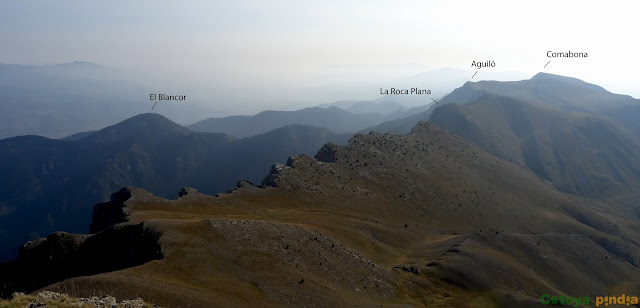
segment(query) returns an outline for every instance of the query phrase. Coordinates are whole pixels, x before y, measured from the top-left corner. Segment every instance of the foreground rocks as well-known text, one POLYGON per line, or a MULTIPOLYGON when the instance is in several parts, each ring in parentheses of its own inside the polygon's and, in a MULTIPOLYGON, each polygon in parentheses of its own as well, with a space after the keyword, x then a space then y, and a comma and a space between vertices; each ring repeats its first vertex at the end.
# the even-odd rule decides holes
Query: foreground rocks
POLYGON ((143 308, 160 307, 155 305, 147 303, 143 300, 139 298, 131 300, 124 300, 119 303, 113 296, 94 296, 90 298, 74 298, 64 294, 48 291, 38 292, 37 296, 26 295, 23 293, 15 293, 10 303, 20 307, 34 308, 37 307, 87 307, 110 308, 143 308))

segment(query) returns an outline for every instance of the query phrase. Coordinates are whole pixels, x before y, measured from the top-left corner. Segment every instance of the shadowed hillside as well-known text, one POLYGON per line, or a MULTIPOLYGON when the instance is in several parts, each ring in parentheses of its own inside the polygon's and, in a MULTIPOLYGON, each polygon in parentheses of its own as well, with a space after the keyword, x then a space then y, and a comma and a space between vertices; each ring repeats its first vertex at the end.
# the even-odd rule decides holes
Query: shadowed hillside
POLYGON ((236 181, 241 178, 256 182, 260 181, 268 167, 276 162, 284 162, 291 153, 314 153, 326 142, 344 143, 350 136, 336 134, 321 128, 296 125, 288 126, 246 139, 234 140, 229 135, 210 133, 197 133, 172 122, 159 114, 143 114, 74 140, 55 140, 34 136, 17 137, 0 140, 0 167, 3 177, 0 187, 0 248, 0 261, 16 256, 18 247, 27 240, 45 236, 53 231, 86 232, 90 223, 92 204, 109 198, 110 193, 124 186, 131 185, 142 187, 160 196, 174 197, 175 187, 192 186, 210 194, 224 192, 235 186, 236 181))
POLYGON ((563 110, 552 106, 528 103, 507 97, 487 94, 464 105, 448 104, 434 110, 430 118, 430 122, 469 140, 491 153, 526 166, 543 179, 553 182, 559 189, 570 192, 600 198, 615 196, 639 188, 640 170, 640 141, 617 121, 606 116, 563 110))

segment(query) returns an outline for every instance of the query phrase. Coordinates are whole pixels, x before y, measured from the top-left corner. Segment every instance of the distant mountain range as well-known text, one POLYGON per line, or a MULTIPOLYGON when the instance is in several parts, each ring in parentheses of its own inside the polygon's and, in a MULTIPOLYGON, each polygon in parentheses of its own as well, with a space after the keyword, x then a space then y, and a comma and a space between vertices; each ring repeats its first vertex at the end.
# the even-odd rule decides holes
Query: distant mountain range
POLYGON ((432 103, 431 98, 439 100, 450 93, 461 85, 468 81, 473 81, 492 80, 501 82, 505 81, 522 80, 530 78, 530 75, 518 72, 497 72, 483 71, 473 75, 476 71, 450 68, 439 68, 407 77, 395 79, 390 84, 382 87, 410 88, 414 87, 419 88, 425 88, 431 90, 432 94, 427 96, 421 95, 383 96, 373 101, 378 102, 393 100, 403 105, 413 107, 432 103))
MULTIPOLYGON (((156 83, 135 81, 135 77, 131 73, 87 62, 77 62, 51 65, 28 65, 0 64, 0 139, 22 135, 39 135, 51 138, 61 138, 82 131, 97 130, 135 115, 149 111, 153 104, 149 100, 149 94, 163 89, 156 83)), ((189 101, 178 104, 164 104, 153 110, 168 115, 180 122, 187 123, 200 118, 202 114, 211 114, 211 110, 195 104, 189 101)))
POLYGON ((399 106, 392 102, 387 103, 357 102, 349 103, 344 102, 336 104, 342 107, 332 105, 325 108, 319 107, 307 108, 295 111, 264 111, 252 116, 234 116, 219 118, 211 118, 186 126, 194 131, 205 132, 218 132, 228 134, 237 138, 242 138, 257 135, 285 125, 298 124, 329 128, 333 131, 340 133, 352 133, 373 125, 386 121, 402 118, 422 112, 428 109, 429 105, 407 108, 399 106))
POLYGON ((434 109, 449 103, 462 104, 467 104, 486 94, 494 94, 511 98, 530 103, 548 105, 565 110, 599 114, 609 116, 619 121, 635 134, 640 137, 640 125, 636 120, 636 115, 640 115, 640 101, 629 96, 611 93, 600 87, 574 78, 543 73, 539 73, 529 80, 504 82, 492 81, 466 82, 462 87, 456 89, 433 105, 427 110, 421 113, 417 113, 404 118, 389 121, 361 130, 365 132, 371 131, 401 133, 408 133, 414 125, 420 121, 428 121, 434 109))
POLYGON ((481 91, 506 96, 532 103, 541 103, 571 111, 607 115, 619 121, 638 136, 640 136, 640 126, 636 116, 640 115, 640 100, 627 95, 614 94, 596 85, 585 82, 575 78, 544 73, 540 73, 527 81, 499 83, 501 82, 485 81, 474 83, 470 83, 468 91, 477 97, 481 91))
POLYGON ((438 100, 446 95, 467 81, 491 80, 502 81, 522 80, 530 78, 532 75, 519 72, 501 72, 481 71, 474 76, 475 70, 469 70, 443 67, 424 71, 416 74, 408 74, 404 77, 393 78, 382 76, 366 81, 358 81, 358 84, 350 84, 343 81, 337 81, 333 83, 319 85, 306 90, 313 95, 317 93, 323 96, 327 93, 332 93, 332 96, 349 100, 319 105, 321 108, 330 105, 334 105, 339 107, 348 106, 353 102, 363 101, 376 103, 392 101, 397 104, 410 108, 432 103, 431 98, 438 100), (384 88, 388 89, 392 87, 397 88, 418 88, 431 90, 431 95, 380 95, 379 89, 384 88))
POLYGON ((3 178, 0 187, 0 245, 1 249, 0 260, 15 256, 18 247, 26 240, 45 235, 56 230, 64 230, 74 232, 86 232, 89 225, 92 205, 108 198, 111 192, 123 186, 136 185, 162 196, 171 197, 175 194, 175 187, 190 186, 210 194, 222 193, 235 186, 236 181, 242 178, 252 181, 261 181, 265 171, 275 162, 284 162, 291 153, 313 154, 326 142, 344 143, 351 135, 336 134, 326 129, 300 125, 288 125, 254 137, 237 140, 222 133, 196 133, 157 114, 142 114, 98 131, 73 136, 64 140, 55 140, 37 136, 16 137, 0 140, 0 168, 3 178))
MULTIPOLYGON (((141 113, 148 112, 153 105, 149 98, 150 93, 174 90, 164 88, 157 82, 141 82, 142 76, 88 62, 77 62, 49 65, 28 65, 0 64, 0 139, 22 135, 38 135, 50 138, 62 138, 79 132, 92 131, 141 113)), ((367 86, 368 97, 379 97, 379 87, 425 87, 434 91, 432 96, 413 95, 395 96, 383 96, 376 99, 357 101, 344 101, 320 105, 324 107, 337 106, 351 114, 340 115, 335 112, 322 113, 309 108, 296 111, 270 111, 252 116, 242 116, 204 120, 193 125, 197 131, 224 132, 239 138, 266 132, 284 125, 295 124, 329 127, 338 132, 354 132, 383 122, 402 118, 423 110, 424 106, 432 103, 431 98, 441 98, 470 77, 468 71, 451 69, 440 69, 393 81, 389 84, 367 86), (256 129, 244 129, 230 126, 229 120, 237 124, 244 118, 253 118, 256 129), (326 117, 338 117, 334 120, 322 119, 326 117), (272 125, 279 120, 283 123, 272 125), (313 120, 314 115, 320 118, 313 120)), ((198 103, 188 100, 179 104, 161 104, 153 111, 170 117, 180 123, 192 123, 209 115, 220 114, 214 110, 215 97, 209 98, 212 102, 203 102, 201 94, 198 103)), ((515 78, 521 74, 501 74, 493 75, 496 79, 515 78)))
POLYGON ((373 124, 383 122, 384 116, 372 113, 362 114, 355 114, 336 107, 324 108, 314 107, 316 108, 307 108, 296 111, 264 111, 253 116, 233 116, 221 118, 211 118, 186 126, 194 131, 207 132, 216 132, 228 134, 237 138, 241 138, 255 135, 263 133, 285 125, 296 124, 330 128, 337 133, 354 132, 373 124))
MULTIPOLYGON (((339 101, 331 103, 323 104, 316 106, 323 108, 337 107, 346 111, 357 114, 376 113, 374 114, 388 115, 395 112, 403 111, 409 108, 392 100, 385 100, 383 101, 339 101)), ((427 104, 425 100, 425 105, 427 104)))
MULTIPOLYGON (((431 95, 382 95, 377 98, 368 100, 346 100, 323 104, 316 106, 321 108, 337 107, 353 113, 375 113, 385 115, 384 121, 391 121, 411 116, 427 110, 429 106, 434 105, 434 99, 439 100, 473 77, 473 71, 449 68, 441 68, 406 77, 394 79, 386 84, 381 84, 377 87, 369 85, 373 94, 380 94, 374 91, 379 87, 387 89, 393 87, 400 89, 418 88, 431 90, 431 95)), ((511 80, 521 80, 530 77, 524 73, 512 72, 482 72, 475 80, 494 80, 498 81, 511 80)), ((418 122, 415 122, 407 128, 407 132, 418 122)))

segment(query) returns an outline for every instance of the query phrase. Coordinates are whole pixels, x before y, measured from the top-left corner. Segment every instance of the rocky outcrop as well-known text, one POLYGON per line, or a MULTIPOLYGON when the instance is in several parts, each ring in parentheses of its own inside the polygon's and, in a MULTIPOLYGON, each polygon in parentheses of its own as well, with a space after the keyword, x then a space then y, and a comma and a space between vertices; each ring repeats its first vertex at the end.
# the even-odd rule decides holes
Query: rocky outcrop
POLYGON ((54 264, 64 262, 80 248, 88 236, 88 235, 71 234, 64 232, 54 232, 46 238, 42 238, 25 243, 20 249, 19 255, 22 260, 29 260, 35 262, 44 262, 54 264))
MULTIPOLYGON (((83 307, 114 308, 119 307, 128 308, 159 307, 159 306, 146 303, 143 299, 138 298, 131 300, 124 300, 119 303, 114 296, 94 296, 87 298, 76 298, 65 294, 49 291, 43 291, 34 296, 26 295, 23 293, 14 293, 11 303, 12 304, 28 307, 83 307)), ((0 302, 0 306, 4 307, 4 303, 0 302)))
POLYGON ((73 277, 90 275, 137 266, 152 260, 163 258, 162 248, 159 243, 160 233, 143 223, 135 224, 126 224, 129 210, 126 205, 131 206, 133 199, 140 201, 148 200, 150 193, 134 187, 125 187, 111 195, 111 200, 94 205, 93 220, 90 227, 92 234, 74 234, 63 232, 55 232, 47 237, 27 242, 20 248, 18 259, 0 264, 0 297, 6 298, 16 291, 33 291, 52 283, 73 277))
POLYGON ((36 290, 52 283, 73 277, 90 275, 122 269, 143 264, 149 261, 163 258, 162 248, 159 243, 160 234, 143 223, 138 224, 120 224, 93 235, 82 235, 59 232, 54 233, 45 239, 41 239, 27 243, 21 248, 19 256, 16 260, 0 264, 0 297, 6 298, 16 291, 29 292, 36 290))
POLYGON ((242 179, 237 181, 236 186, 238 188, 255 188, 256 186, 251 181, 244 179, 242 179))
POLYGON ((281 173, 287 168, 291 168, 285 165, 278 163, 273 165, 272 166, 268 175, 264 178, 262 182, 262 186, 277 187, 278 187, 281 180, 281 173))
POLYGON ((178 194, 178 198, 180 198, 186 196, 190 194, 193 194, 191 195, 198 193, 198 190, 194 188, 188 187, 182 187, 178 194))
POLYGON ((331 143, 327 143, 321 148, 315 156, 315 158, 319 161, 333 163, 337 161, 336 153, 339 146, 337 144, 331 143))
POLYGON ((92 221, 90 228, 90 233, 97 233, 104 230, 109 227, 119 223, 127 221, 125 209, 125 202, 131 198, 132 194, 130 188, 126 187, 112 194, 110 201, 98 203, 94 207, 92 221))
POLYGON ((262 183, 262 187, 280 187, 282 183, 284 173, 288 170, 291 170, 292 168, 296 168, 297 164, 301 162, 306 159, 310 159, 316 162, 316 159, 303 154, 299 156, 295 155, 289 157, 284 165, 279 163, 273 164, 268 175, 263 179, 262 183))
POLYGON ((419 121, 412 129, 411 131, 412 135, 414 133, 429 132, 433 130, 432 125, 427 122, 423 121, 419 121))

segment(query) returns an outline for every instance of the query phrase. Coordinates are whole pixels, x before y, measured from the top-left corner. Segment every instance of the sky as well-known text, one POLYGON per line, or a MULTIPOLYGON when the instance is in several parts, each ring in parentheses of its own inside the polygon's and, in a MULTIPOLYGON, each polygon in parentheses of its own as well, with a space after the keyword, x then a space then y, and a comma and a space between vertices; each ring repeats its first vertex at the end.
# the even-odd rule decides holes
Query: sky
MULTIPOLYGON (((634 33, 640 28, 640 18, 636 17, 640 4, 636 1, 315 1, 136 1, 36 0, 12 1, 0 0, 0 63, 31 64, 65 63, 79 60, 139 72, 156 80, 168 80, 167 84, 178 83, 208 92, 212 104, 236 104, 251 109, 292 101, 322 103, 338 97, 330 89, 342 87, 363 87, 443 67, 473 70, 471 61, 496 61, 492 71, 519 72, 531 75, 541 71, 575 77, 600 85, 613 92, 640 97, 636 76, 640 70, 640 45, 634 33), (547 51, 588 52, 588 58, 548 59, 547 51), (335 95, 322 95, 322 89, 335 95)), ((374 98, 378 88, 371 86, 371 94, 374 98)))

